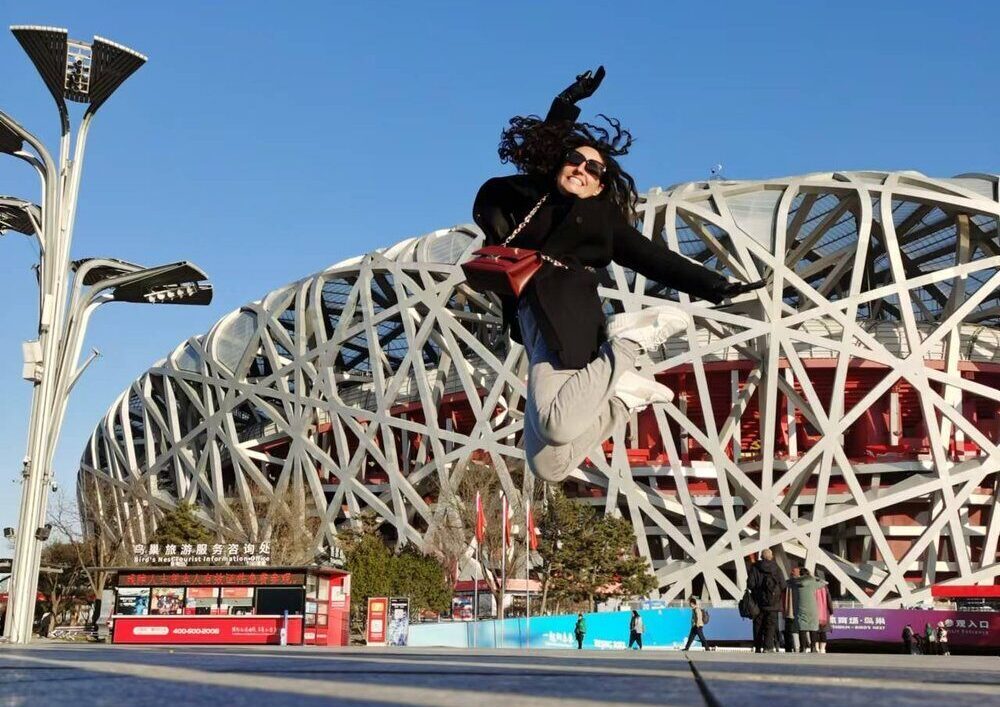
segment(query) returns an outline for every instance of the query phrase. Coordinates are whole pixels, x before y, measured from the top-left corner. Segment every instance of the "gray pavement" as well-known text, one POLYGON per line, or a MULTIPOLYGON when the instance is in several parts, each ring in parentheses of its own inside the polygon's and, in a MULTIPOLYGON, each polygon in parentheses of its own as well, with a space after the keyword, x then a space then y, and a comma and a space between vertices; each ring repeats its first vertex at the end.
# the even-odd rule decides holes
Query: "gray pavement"
POLYGON ((220 707, 255 705, 311 707, 317 705, 539 706, 644 705, 766 705, 774 707, 789 705, 870 705, 881 707, 900 705, 1000 705, 1000 657, 874 655, 870 654, 757 655, 747 652, 608 652, 424 649, 327 649, 299 647, 142 647, 48 643, 25 648, 0 647, 0 707, 37 707, 54 705, 134 707, 169 704, 220 707))

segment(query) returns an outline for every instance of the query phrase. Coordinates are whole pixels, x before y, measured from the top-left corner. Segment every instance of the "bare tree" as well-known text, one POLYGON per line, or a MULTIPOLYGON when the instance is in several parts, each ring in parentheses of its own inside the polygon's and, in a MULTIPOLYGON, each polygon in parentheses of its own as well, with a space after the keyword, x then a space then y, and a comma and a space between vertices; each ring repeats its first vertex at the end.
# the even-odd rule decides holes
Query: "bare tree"
POLYGON ((452 568, 453 582, 460 573, 461 567, 475 564, 476 492, 480 494, 487 523, 479 554, 478 576, 484 578, 499 607, 503 605, 506 591, 500 580, 503 561, 503 529, 501 492, 507 492, 510 506, 510 525, 512 533, 506 552, 507 578, 523 577, 526 564, 524 496, 531 497, 536 490, 531 477, 525 478, 523 465, 509 469, 516 489, 503 489, 492 460, 469 460, 453 478, 458 478, 454 494, 440 496, 434 509, 437 525, 427 539, 427 549, 440 557, 446 567, 452 568))
POLYGON ((63 560, 72 559, 72 564, 87 582, 95 600, 99 601, 112 573, 106 568, 131 564, 130 544, 117 538, 110 538, 100 524, 92 521, 98 510, 97 500, 94 496, 95 491, 90 489, 80 492, 75 502, 62 493, 57 494, 49 510, 48 521, 57 533, 65 539, 66 551, 59 553, 63 560), (85 531, 89 524, 89 533, 85 531))
POLYGON ((272 564, 292 566, 312 563, 322 551, 320 537, 321 520, 309 506, 302 494, 287 487, 283 492, 277 492, 270 498, 260 495, 252 497, 248 505, 238 500, 229 500, 229 508, 235 516, 243 521, 240 525, 247 530, 229 529, 223 531, 226 540, 270 543, 272 564), (263 522, 253 523, 247 522, 249 513, 263 522))

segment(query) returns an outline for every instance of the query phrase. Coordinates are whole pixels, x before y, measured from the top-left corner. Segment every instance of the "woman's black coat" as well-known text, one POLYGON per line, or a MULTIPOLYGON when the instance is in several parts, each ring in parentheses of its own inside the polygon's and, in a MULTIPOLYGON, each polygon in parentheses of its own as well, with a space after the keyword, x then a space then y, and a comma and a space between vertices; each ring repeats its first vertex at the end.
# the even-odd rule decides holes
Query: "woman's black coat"
MULTIPOLYGON (((550 194, 549 199, 532 221, 510 245, 540 250, 571 267, 564 269, 545 264, 533 278, 525 293, 547 345, 559 355, 561 363, 567 368, 582 368, 595 358, 605 338, 604 325, 605 317, 598 294, 598 276, 586 267, 605 269, 612 260, 666 286, 712 301, 720 301, 719 290, 728 283, 723 276, 680 255, 653 243, 628 223, 613 202, 600 196, 584 199, 562 196, 556 191, 554 178, 531 175, 514 175, 490 179, 480 188, 474 204, 474 218, 490 245, 502 243, 544 194, 550 194)), ((504 320, 515 340, 521 343, 516 301, 503 297, 504 320)), ((546 120, 575 120, 580 109, 556 99, 546 120)))

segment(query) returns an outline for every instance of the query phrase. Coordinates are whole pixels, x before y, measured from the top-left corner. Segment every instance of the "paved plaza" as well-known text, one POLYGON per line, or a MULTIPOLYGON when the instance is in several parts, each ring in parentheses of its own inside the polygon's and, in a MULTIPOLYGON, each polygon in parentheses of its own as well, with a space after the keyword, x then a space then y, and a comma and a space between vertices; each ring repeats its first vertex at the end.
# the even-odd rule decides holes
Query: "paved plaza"
POLYGON ((26 648, 0 648, 0 707, 46 707, 54 705, 135 707, 166 704, 229 707, 245 705, 416 705, 439 706, 500 705, 504 707, 574 705, 786 705, 977 705, 1000 704, 1000 659, 995 657, 925 656, 841 654, 813 655, 756 655, 746 652, 690 653, 690 660, 679 652, 472 651, 449 649, 339 649, 252 647, 143 648, 49 643, 26 648))

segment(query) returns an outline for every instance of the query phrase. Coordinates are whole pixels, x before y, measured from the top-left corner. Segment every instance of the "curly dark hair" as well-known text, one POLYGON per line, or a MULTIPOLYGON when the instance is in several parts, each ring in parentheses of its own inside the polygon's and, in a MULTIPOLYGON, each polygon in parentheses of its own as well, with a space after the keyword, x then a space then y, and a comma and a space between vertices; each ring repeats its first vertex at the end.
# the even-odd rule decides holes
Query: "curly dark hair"
POLYGON ((627 220, 633 219, 638 197, 633 178, 621 167, 616 158, 626 154, 634 142, 631 132, 622 128, 619 121, 602 114, 597 115, 609 124, 608 128, 587 123, 547 122, 535 115, 513 117, 501 136, 498 153, 502 162, 513 164, 520 173, 544 176, 554 180, 564 161, 566 151, 588 145, 600 153, 607 169, 601 181, 605 185, 600 197, 611 200, 627 220))

